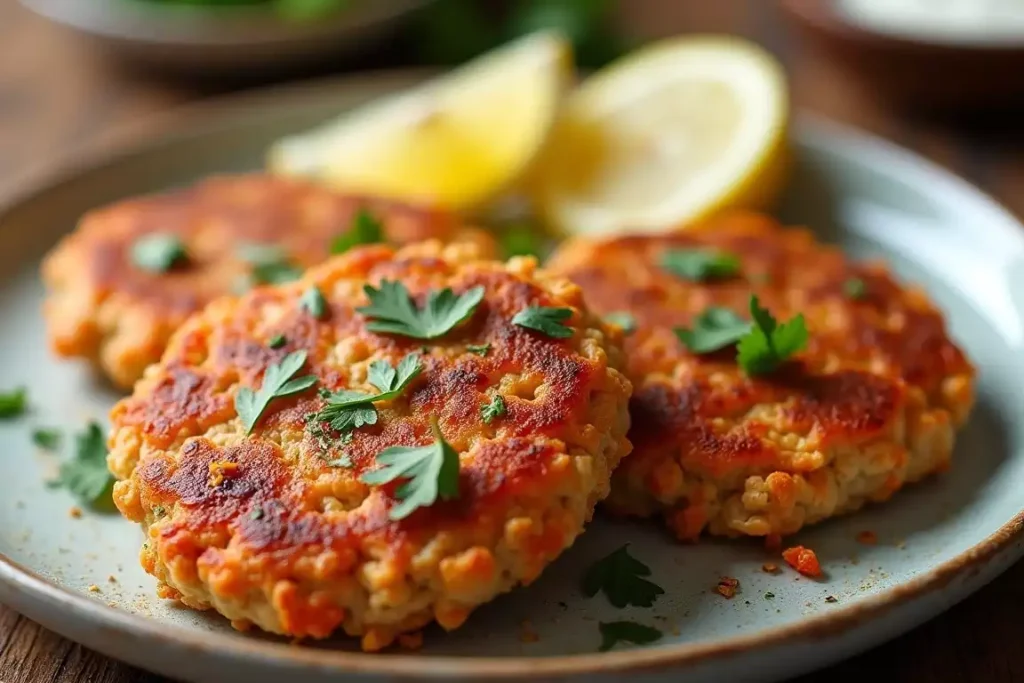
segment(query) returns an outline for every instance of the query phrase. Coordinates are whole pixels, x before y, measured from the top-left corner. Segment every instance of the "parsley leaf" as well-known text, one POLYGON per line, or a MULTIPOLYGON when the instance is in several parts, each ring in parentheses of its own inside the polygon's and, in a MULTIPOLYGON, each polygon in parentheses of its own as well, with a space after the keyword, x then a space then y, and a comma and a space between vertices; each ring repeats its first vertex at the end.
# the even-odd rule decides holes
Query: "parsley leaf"
POLYGON ((91 421, 83 432, 75 435, 75 453, 74 458, 61 464, 57 478, 47 484, 52 488, 65 487, 84 504, 95 508, 109 507, 114 479, 107 467, 106 457, 107 453, 105 436, 99 424, 91 421))
POLYGON ((334 468, 344 468, 346 469, 351 468, 355 465, 348 454, 342 453, 335 459, 327 461, 327 466, 334 468))
POLYGON ((459 455, 444 439, 437 424, 436 418, 431 418, 431 429, 435 442, 421 447, 390 447, 380 452, 375 458, 381 469, 364 473, 359 479, 366 484, 377 485, 389 483, 399 479, 405 480, 395 491, 395 498, 402 502, 390 509, 389 518, 393 520, 402 520, 418 508, 432 506, 438 499, 449 500, 459 497, 459 455))
POLYGON ((486 357, 490 350, 492 345, 489 342, 482 345, 466 345, 466 351, 470 352, 482 357, 486 357))
POLYGON ((708 307, 694 320, 692 328, 677 327, 674 331, 682 343, 693 353, 702 354, 713 352, 734 344, 750 331, 752 325, 729 309, 718 307, 708 307))
POLYGON ((627 544, 593 564, 586 574, 583 581, 583 591, 590 598, 602 590, 615 607, 621 608, 631 605, 643 607, 650 607, 659 595, 665 592, 661 587, 643 578, 651 574, 649 567, 630 555, 627 544))
POLYGON ((326 317, 328 310, 328 304, 321 290, 317 286, 312 285, 301 295, 300 302, 300 306, 304 309, 309 312, 312 317, 318 320, 322 320, 326 317))
POLYGON ((355 309, 372 320, 367 325, 367 329, 373 332, 390 333, 420 339, 432 339, 444 335, 457 325, 470 317, 484 297, 485 287, 477 286, 460 295, 456 295, 451 289, 433 290, 428 293, 425 306, 421 309, 417 308, 405 286, 399 282, 384 280, 380 282, 380 290, 366 284, 364 290, 371 304, 355 309))
POLYGON ((303 270, 290 262, 287 252, 282 248, 276 245, 254 244, 242 244, 238 251, 240 258, 252 265, 251 280, 257 284, 278 284, 295 280, 301 277, 303 270))
POLYGON ((308 375, 292 379, 306 362, 307 353, 304 349, 289 354, 278 364, 272 364, 265 371, 261 388, 257 392, 248 387, 239 388, 235 397, 236 410, 246 429, 246 434, 251 433, 255 425, 273 399, 289 396, 307 390, 317 382, 316 376, 308 375))
POLYGON ((275 350, 280 348, 284 346, 287 342, 287 338, 282 334, 275 334, 268 342, 268 347, 275 350))
POLYGON ((405 356, 394 369, 387 361, 377 360, 370 364, 367 381, 380 391, 376 394, 369 394, 364 392, 349 390, 326 392, 324 406, 312 419, 317 422, 327 422, 334 431, 345 432, 367 425, 376 424, 378 417, 374 402, 394 399, 400 395, 405 389, 422 371, 423 367, 418 354, 412 353, 405 356))
POLYGON ((158 273, 162 273, 168 271, 177 265, 185 263, 189 258, 184 244, 177 235, 165 233, 155 233, 141 237, 134 242, 131 248, 131 258, 134 265, 143 270, 158 273))
POLYGON ((503 229, 498 237, 504 258, 510 258, 516 256, 533 256, 539 259, 544 251, 541 236, 536 228, 526 223, 514 223, 503 229))
POLYGON ((57 428, 40 428, 32 431, 32 441, 38 447, 50 451, 54 451, 58 449, 62 440, 62 434, 57 428))
POLYGON ((761 307, 756 296, 751 296, 750 307, 755 326, 738 343, 737 361, 748 375, 771 373, 788 358, 805 347, 808 340, 808 332, 802 313, 779 326, 768 310, 761 307))
POLYGON ((635 317, 627 311, 615 311, 604 316, 604 320, 608 323, 622 329, 624 333, 629 334, 635 332, 637 325, 635 317))
POLYGON ((661 267, 675 275, 694 281, 702 281, 732 277, 740 271, 741 263, 735 255, 726 252, 704 249, 670 249, 663 253, 660 262, 661 267))
POLYGON ((572 317, 573 312, 572 308, 559 308, 530 306, 517 313, 512 319, 511 323, 527 328, 539 331, 551 337, 558 338, 568 338, 573 336, 573 329, 562 323, 572 317))
POLYGON ((19 387, 7 392, 0 392, 0 418, 10 418, 19 416, 25 412, 27 408, 27 391, 25 387, 19 387))
POLYGON ((356 246, 364 244, 380 243, 384 241, 382 223, 368 210, 361 208, 356 214, 348 231, 336 237, 330 245, 330 254, 341 254, 356 246))
POLYGON ((481 413, 482 419, 485 424, 490 424, 496 418, 504 416, 507 412, 505 402, 503 398, 500 394, 495 394, 492 398, 489 404, 481 407, 481 413))
POLYGON ((863 299, 867 293, 866 283, 861 278, 850 278, 844 282, 843 289, 846 296, 851 299, 856 300, 863 299))
POLYGON ((663 636, 662 632, 654 628, 629 621, 620 621, 616 622, 600 622, 598 627, 603 639, 598 651, 604 652, 610 650, 620 642, 626 642, 639 645, 647 644, 658 641, 663 636))

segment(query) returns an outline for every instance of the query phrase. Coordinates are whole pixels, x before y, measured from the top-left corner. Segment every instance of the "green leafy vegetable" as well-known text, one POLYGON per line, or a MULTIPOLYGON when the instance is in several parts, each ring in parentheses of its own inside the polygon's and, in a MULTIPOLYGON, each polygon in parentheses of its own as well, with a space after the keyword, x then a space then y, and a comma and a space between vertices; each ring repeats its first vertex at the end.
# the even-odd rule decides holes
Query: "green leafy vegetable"
POLYGON ((358 245, 384 242, 383 228, 379 220, 368 210, 361 208, 354 217, 350 229, 333 240, 330 249, 330 254, 341 254, 358 245))
POLYGON ((844 282, 844 292, 846 296, 852 299, 857 300, 863 299, 867 293, 867 288, 865 282, 859 278, 850 278, 844 282))
POLYGON ((241 387, 236 394, 235 399, 236 410, 246 429, 246 434, 250 433, 272 400, 296 394, 308 389, 316 383, 317 379, 313 374, 292 379, 306 362, 307 353, 304 349, 289 354, 278 364, 272 364, 265 370, 262 386, 257 392, 248 387, 241 387))
POLYGON ((621 310, 616 312, 612 312, 604 316, 604 320, 608 323, 620 328, 627 334, 633 333, 636 329, 637 324, 634 316, 627 312, 621 310))
POLYGON ((571 318, 573 313, 571 308, 562 308, 530 306, 517 313, 512 319, 512 323, 520 326, 538 331, 555 338, 568 338, 573 336, 573 329, 562 323, 571 318))
POLYGON ((720 279, 735 276, 740 270, 741 265, 739 259, 733 254, 713 250, 701 249, 670 249, 663 253, 660 263, 662 268, 680 277, 697 282, 715 279, 720 279))
POLYGON ((131 248, 131 257, 134 264, 139 268, 150 272, 161 273, 166 272, 176 266, 187 262, 188 256, 185 245, 176 234, 155 233, 141 237, 134 242, 131 248))
POLYGON ((18 387, 10 391, 4 392, 0 392, 0 418, 10 418, 22 415, 27 409, 27 391, 25 387, 18 387))
POLYGON ((488 354, 490 350, 492 345, 490 343, 486 343, 482 345, 467 345, 466 350, 471 353, 484 357, 488 354))
POLYGON ((629 554, 627 544, 593 564, 586 574, 583 581, 583 591, 588 597, 592 597, 602 590, 614 607, 622 608, 631 605, 643 607, 650 607, 659 595, 665 592, 661 587, 643 578, 651 574, 649 567, 629 554))
POLYGON ((481 411, 482 420, 486 424, 490 424, 493 420, 506 414, 506 405, 503 397, 499 394, 494 394, 489 404, 482 406, 481 411))
POLYGON ((362 482, 372 485, 386 484, 400 479, 405 481, 395 490, 395 496, 401 503, 391 508, 388 516, 393 520, 401 520, 420 507, 429 507, 439 499, 450 500, 459 497, 459 455, 443 438, 435 418, 431 418, 431 429, 435 441, 429 445, 418 447, 391 447, 380 452, 375 459, 380 469, 364 473, 360 478, 362 482))
POLYGON ((300 306, 308 312, 315 319, 321 320, 326 317, 328 310, 328 304, 321 290, 317 286, 312 285, 303 293, 300 299, 300 306))
POLYGON ((282 334, 275 334, 268 342, 268 347, 272 349, 278 349, 284 346, 287 342, 287 338, 282 334))
POLYGON ((599 622, 599 630, 602 637, 602 641, 599 651, 608 651, 621 641, 639 645, 647 644, 658 641, 663 636, 662 632, 652 627, 629 621, 619 621, 615 622, 599 622))
POLYGON ((421 373, 423 368, 419 355, 413 353, 405 356, 395 368, 386 361, 378 360, 371 363, 368 374, 368 381, 380 391, 376 395, 350 390, 343 390, 336 392, 326 392, 324 406, 312 419, 319 423, 327 422, 333 430, 344 433, 377 422, 377 410, 372 403, 397 398, 413 380, 421 373))
POLYGON ((428 293, 424 308, 417 308, 404 285, 399 282, 383 280, 378 290, 367 284, 364 289, 370 301, 369 305, 355 309, 372 320, 366 326, 370 331, 395 334, 420 339, 432 339, 442 336, 471 316, 484 297, 485 289, 480 285, 458 296, 449 287, 439 291, 433 290, 428 293))
POLYGON ((750 309, 755 325, 738 343, 737 361, 748 375, 764 374, 772 372, 791 356, 804 348, 808 340, 809 334, 802 314, 780 325, 772 316, 769 311, 761 307, 756 296, 751 296, 750 309))
POLYGON ((84 432, 75 435, 75 453, 72 459, 61 464, 57 478, 47 484, 51 487, 62 487, 67 489, 84 504, 94 508, 109 507, 114 479, 107 467, 106 458, 107 454, 106 441, 102 428, 95 422, 90 422, 84 432))
POLYGON ((62 434, 59 429, 51 428, 40 428, 32 431, 32 440, 35 445, 45 450, 54 451, 58 449, 62 440, 62 434))
POLYGON ((301 277, 303 270, 291 262, 287 253, 284 249, 276 245, 254 244, 244 244, 239 247, 239 257, 251 265, 251 281, 257 284, 278 284, 295 280, 301 277))
POLYGON ((748 334, 752 325, 729 309, 717 307, 707 307, 693 322, 693 328, 676 328, 675 333, 682 343, 693 353, 702 354, 713 352, 737 343, 744 335, 748 334))

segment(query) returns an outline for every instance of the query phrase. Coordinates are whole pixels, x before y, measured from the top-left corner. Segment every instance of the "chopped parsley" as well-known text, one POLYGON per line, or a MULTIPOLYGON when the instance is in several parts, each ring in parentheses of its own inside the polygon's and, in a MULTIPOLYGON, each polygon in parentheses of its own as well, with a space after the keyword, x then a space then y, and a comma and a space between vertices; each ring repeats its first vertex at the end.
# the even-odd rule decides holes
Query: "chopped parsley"
POLYGON ((562 323, 572 317, 573 312, 572 308, 562 308, 530 306, 517 313, 512 319, 512 323, 522 327, 538 331, 555 338, 568 338, 573 336, 573 329, 562 323))
POLYGON ((727 278, 734 276, 740 271, 741 263, 735 255, 726 252, 704 249, 670 249, 663 253, 660 264, 663 269, 677 276, 693 281, 702 281, 727 278))
POLYGON ((52 488, 62 487, 67 489, 84 504, 96 508, 109 507, 114 479, 107 467, 107 457, 106 440, 102 429, 98 423, 90 422, 84 431, 75 435, 75 453, 72 459, 61 464, 57 478, 47 484, 52 488))
POLYGON ((481 411, 482 420, 486 424, 490 424, 495 419, 503 416, 507 413, 505 401, 500 394, 495 394, 492 398, 489 404, 482 406, 481 411))
POLYGON ((516 223, 510 225, 501 231, 499 235, 499 241, 504 258, 509 258, 517 256, 533 256, 540 259, 544 250, 541 237, 536 228, 527 223, 516 223))
POLYGON ((32 440, 35 445, 45 450, 54 451, 58 449, 62 440, 62 433, 57 428, 38 428, 32 432, 32 440))
POLYGON ((256 505, 253 509, 250 514, 250 520, 257 521, 263 519, 265 516, 265 511, 261 505, 256 505))
POLYGON ((185 245, 177 235, 166 233, 154 233, 139 238, 131 246, 131 258, 134 265, 143 270, 158 273, 163 273, 188 261, 188 255, 185 245))
POLYGON ((363 287, 371 304, 355 309, 370 319, 366 329, 375 332, 395 334, 418 339, 432 339, 442 336, 471 316, 484 297, 485 288, 479 285, 458 296, 449 288, 429 291, 425 305, 421 309, 416 306, 405 286, 400 282, 383 280, 378 290, 368 284, 363 287))
POLYGON ((843 289, 845 295, 849 298, 855 300, 863 299, 867 293, 867 288, 865 282, 859 278, 850 278, 844 282, 843 289))
POLYGON ((735 344, 751 330, 751 324, 728 309, 719 307, 708 307, 695 319, 691 328, 680 327, 675 329, 675 333, 682 343, 692 352, 698 354, 710 353, 735 344))
POLYGON ((615 607, 623 608, 629 605, 644 607, 652 606, 657 597, 665 592, 661 587, 644 578, 652 573, 650 568, 629 554, 627 544, 593 564, 583 578, 583 591, 589 597, 593 597, 599 592, 603 592, 615 607))
POLYGON ((251 275, 252 282, 256 284, 278 284, 295 280, 301 277, 303 270, 291 262, 287 253, 284 249, 276 245, 254 244, 242 244, 238 251, 239 257, 252 266, 251 275))
POLYGON ((334 468, 344 468, 346 469, 351 468, 355 465, 348 454, 342 453, 338 458, 327 461, 327 466, 334 468))
POLYGON ((348 231, 337 236, 330 245, 330 254, 341 254, 358 245, 384 242, 382 223, 366 208, 360 208, 352 219, 352 223, 348 231))
POLYGON ((809 336, 802 313, 786 322, 779 324, 767 309, 761 307, 756 296, 752 296, 750 302, 751 314, 755 324, 747 335, 740 339, 737 348, 737 360, 739 364, 748 375, 764 374, 772 372, 791 356, 805 347, 809 336))
POLYGON ((309 313, 314 319, 321 320, 326 317, 328 310, 328 304, 321 290, 317 286, 312 285, 300 296, 300 306, 309 313))
POLYGON ((287 339, 285 335, 281 334, 275 334, 268 342, 268 347, 272 349, 278 349, 283 347, 287 343, 287 339))
POLYGON ((27 409, 27 391, 25 387, 18 387, 10 391, 0 392, 0 418, 10 418, 22 415, 27 409))
POLYGON ((395 368, 384 360, 375 360, 369 367, 368 382, 379 390, 374 394, 350 390, 343 390, 335 392, 324 392, 325 404, 319 413, 313 414, 312 421, 319 423, 327 422, 332 430, 344 433, 368 425, 376 424, 378 417, 374 402, 394 399, 400 395, 405 389, 422 371, 423 367, 418 354, 413 353, 406 355, 395 368))
POLYGON ((488 354, 491 348, 491 343, 487 343, 480 345, 466 345, 466 351, 473 353, 479 356, 484 357, 488 354))
POLYGON ((166 514, 166 509, 161 505, 156 505, 152 508, 152 512, 155 518, 160 519, 158 518, 163 518, 166 514))
POLYGON ((629 334, 633 333, 636 329, 637 324, 634 316, 628 312, 622 311, 615 311, 604 316, 604 320, 608 323, 622 329, 624 333, 629 334))
POLYGON ((272 364, 265 371, 261 388, 257 392, 248 387, 240 387, 234 399, 236 410, 246 429, 246 434, 250 433, 259 419, 273 399, 290 396, 306 390, 313 386, 317 380, 316 376, 310 375, 293 378, 306 362, 307 353, 304 349, 289 354, 278 364, 272 364))
POLYGON ((638 645, 648 644, 657 641, 663 637, 662 632, 655 628, 629 621, 619 621, 615 622, 599 622, 599 630, 603 640, 598 650, 602 652, 611 650, 618 642, 626 642, 638 645))
POLYGON ((359 479, 364 483, 372 485, 386 484, 398 480, 404 480, 395 491, 394 497, 401 502, 389 510, 389 519, 402 520, 418 508, 432 506, 438 499, 449 500, 457 498, 459 491, 459 455, 444 439, 435 418, 431 418, 431 430, 434 437, 433 443, 419 447, 390 447, 380 452, 375 459, 380 468, 363 474, 359 479))

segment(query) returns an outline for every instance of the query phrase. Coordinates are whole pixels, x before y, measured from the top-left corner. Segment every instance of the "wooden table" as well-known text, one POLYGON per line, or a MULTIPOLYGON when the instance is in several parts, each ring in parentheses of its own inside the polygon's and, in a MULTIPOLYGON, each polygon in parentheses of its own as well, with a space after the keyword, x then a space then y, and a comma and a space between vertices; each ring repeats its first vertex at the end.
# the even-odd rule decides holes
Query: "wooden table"
MULTIPOLYGON (((142 116, 218 92, 218 87, 162 83, 130 75, 81 42, 25 12, 11 0, 0 0, 0 167, 0 196, 39 168, 61 158, 69 148, 137 121, 142 116)), ((1024 127, 1015 113, 947 123, 909 119, 885 109, 824 61, 810 58, 793 40, 764 0, 668 2, 661 0, 630 0, 624 22, 634 36, 651 37, 682 31, 728 31, 754 37, 776 53, 790 66, 795 104, 873 131, 917 151, 969 178, 1019 214, 1024 214, 1024 127)), ((1024 680, 1024 621, 1019 617, 1024 598, 1024 566, 1022 562, 983 590, 935 620, 882 647, 833 668, 801 679, 800 683, 862 681, 884 673, 884 680, 929 683, 1007 683, 1024 680)), ((10 610, 0 607, 0 683, 154 683, 164 680, 98 655, 47 631, 10 610)))

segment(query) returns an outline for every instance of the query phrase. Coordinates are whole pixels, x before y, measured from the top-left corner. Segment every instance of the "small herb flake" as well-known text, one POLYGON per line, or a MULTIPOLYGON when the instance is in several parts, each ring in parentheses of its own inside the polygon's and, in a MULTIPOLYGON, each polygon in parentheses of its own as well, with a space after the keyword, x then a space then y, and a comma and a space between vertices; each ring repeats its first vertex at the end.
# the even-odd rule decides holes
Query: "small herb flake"
POLYGON ((285 335, 281 334, 275 334, 268 342, 268 347, 272 349, 279 349, 283 347, 287 343, 287 339, 285 335))
POLYGON ((250 514, 250 520, 257 521, 263 519, 265 515, 264 509, 260 505, 256 505, 253 509, 250 514))
POLYGON ((158 519, 163 518, 166 514, 165 508, 161 505, 155 505, 152 509, 152 513, 154 517, 158 519))
POLYGON ((466 345, 466 351, 477 355, 482 357, 486 357, 490 350, 492 345, 490 343, 486 343, 482 345, 466 345))
POLYGON ((735 344, 745 335, 749 333, 751 326, 749 322, 741 318, 729 309, 711 306, 707 308, 696 317, 691 328, 677 327, 675 332, 680 341, 692 352, 698 354, 707 354, 735 344))
POLYGON ((62 434, 57 428, 37 428, 32 433, 32 441, 38 447, 50 451, 54 451, 58 449, 62 440, 62 434))
POLYGON ((735 276, 740 270, 741 265, 739 259, 734 255, 726 252, 704 249, 670 249, 663 254, 660 263, 661 267, 673 274, 686 279, 699 282, 714 279, 721 279, 735 276))
POLYGON ((177 235, 164 233, 154 233, 139 238, 131 246, 131 258, 134 265, 143 270, 156 273, 164 273, 179 265, 184 264, 188 259, 186 247, 182 241, 177 235))
POLYGON ((352 219, 352 223, 348 231, 336 237, 330 245, 330 254, 341 254, 358 245, 380 243, 384 241, 383 227, 380 221, 368 210, 364 208, 360 208, 352 219))
POLYGON ((866 283, 861 278, 850 278, 844 282, 843 289, 845 295, 849 298, 855 300, 863 299, 867 293, 866 283))
POLYGON ((764 594, 764 598, 770 600, 774 599, 776 597, 774 593, 772 592, 767 592, 764 594))
POLYGON ((573 329, 562 323, 572 317, 574 311, 570 308, 561 308, 529 306, 518 313, 513 317, 511 322, 521 327, 535 330, 554 338, 568 338, 573 336, 573 329))
POLYGON ((327 461, 327 466, 334 468, 342 468, 346 469, 351 468, 355 465, 348 454, 342 453, 338 458, 327 461))
POLYGON ((419 447, 391 447, 380 452, 375 459, 380 468, 363 474, 359 479, 364 483, 372 485, 386 484, 398 480, 405 480, 395 491, 394 496, 400 503, 390 508, 389 518, 397 521, 405 518, 418 508, 432 506, 438 499, 449 500, 459 497, 459 455, 444 439, 435 418, 431 418, 431 430, 434 437, 433 443, 419 447))
POLYGON ((602 652, 611 650, 618 642, 627 642, 632 644, 641 645, 655 642, 662 638, 662 632, 655 628, 629 621, 619 621, 615 622, 599 622, 599 630, 603 640, 598 650, 602 652))
POLYGON ((94 508, 106 508, 112 502, 111 495, 114 479, 107 467, 106 458, 107 454, 106 441, 102 428, 95 422, 90 422, 84 432, 75 435, 75 453, 72 459, 61 464, 57 478, 49 483, 49 486, 66 488, 84 504, 94 508))
POLYGON ((246 434, 250 433, 272 400, 296 394, 308 389, 316 383, 317 379, 313 374, 292 379, 306 362, 307 353, 304 349, 287 355, 279 364, 271 364, 265 372, 261 388, 257 392, 248 387, 241 387, 237 392, 235 398, 236 410, 246 429, 246 434))
POLYGON ((300 306, 305 310, 314 318, 318 320, 322 320, 326 317, 328 310, 328 304, 321 290, 317 286, 312 285, 301 295, 300 302, 300 306))
POLYGON ((750 300, 751 314, 755 324, 748 333, 739 341, 737 349, 737 360, 739 364, 748 375, 766 374, 772 372, 791 356, 805 347, 809 336, 802 313, 780 325, 767 309, 761 307, 756 296, 752 296, 750 300))
POLYGON ((377 360, 371 363, 368 374, 368 382, 379 390, 374 394, 351 390, 324 393, 325 405, 312 419, 317 423, 328 423, 331 429, 344 433, 365 425, 376 424, 378 415, 373 403, 397 398, 422 371, 423 367, 418 354, 410 353, 403 358, 396 367, 392 367, 386 360, 377 360))
POLYGON ((12 390, 4 392, 0 392, 0 418, 12 418, 22 415, 27 409, 27 391, 25 387, 18 387, 12 390))
POLYGON ((448 288, 428 292, 425 305, 420 309, 416 306, 405 286, 399 282, 382 280, 379 290, 367 284, 363 287, 370 303, 355 310, 371 319, 366 328, 373 332, 395 334, 418 339, 432 339, 442 336, 471 316, 483 299, 485 292, 484 287, 478 286, 458 295, 448 288))
POLYGON ((494 394, 489 404, 482 406, 481 411, 482 420, 486 424, 490 424, 495 419, 506 415, 506 405, 503 397, 499 394, 494 394))
POLYGON ((608 323, 622 329, 625 334, 630 334, 636 331, 637 323, 635 317, 627 311, 616 311, 608 314, 604 316, 604 320, 608 323))
POLYGON ((527 223, 516 223, 508 226, 499 232, 499 241, 504 258, 510 258, 518 256, 533 256, 539 259, 543 256, 544 247, 542 237, 538 229, 527 223))
POLYGON ((238 256, 252 266, 250 277, 251 283, 260 284, 279 284, 292 281, 301 277, 303 270, 291 262, 286 251, 277 245, 253 244, 243 244, 238 251, 238 256))
POLYGON ((628 553, 628 543, 593 564, 583 578, 583 591, 589 598, 602 591, 615 607, 623 608, 629 605, 644 607, 651 607, 659 595, 664 594, 664 589, 643 577, 650 576, 651 569, 628 553))

